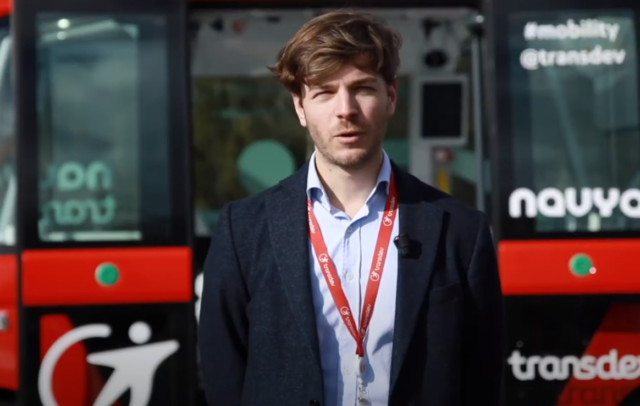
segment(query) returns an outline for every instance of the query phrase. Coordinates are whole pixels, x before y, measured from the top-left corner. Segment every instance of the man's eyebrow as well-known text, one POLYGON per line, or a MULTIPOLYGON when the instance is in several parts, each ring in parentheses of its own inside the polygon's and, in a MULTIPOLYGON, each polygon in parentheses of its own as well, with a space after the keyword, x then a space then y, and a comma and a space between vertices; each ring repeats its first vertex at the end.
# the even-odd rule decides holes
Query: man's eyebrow
MULTIPOLYGON (((372 77, 366 77, 355 80, 348 85, 350 87, 365 85, 373 85, 377 83, 376 78, 372 77)), ((310 91, 317 90, 326 90, 331 89, 336 87, 336 85, 327 83, 311 85, 309 87, 310 91)))
POLYGON ((358 79, 351 83, 350 86, 356 86, 366 84, 376 84, 377 82, 376 78, 372 77, 366 77, 364 78, 358 79))
POLYGON ((324 83, 322 84, 317 84, 311 85, 309 86, 310 90, 325 90, 330 89, 335 87, 335 85, 327 84, 328 83, 324 83))

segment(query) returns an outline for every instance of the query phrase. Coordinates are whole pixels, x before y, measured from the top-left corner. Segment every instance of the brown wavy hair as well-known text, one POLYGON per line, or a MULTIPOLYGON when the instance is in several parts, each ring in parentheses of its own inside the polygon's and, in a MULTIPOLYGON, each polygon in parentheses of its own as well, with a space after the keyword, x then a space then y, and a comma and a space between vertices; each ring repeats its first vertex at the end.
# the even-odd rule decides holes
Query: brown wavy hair
POLYGON ((385 82, 390 85, 395 80, 400 63, 399 53, 402 43, 400 34, 380 20, 369 14, 348 10, 338 10, 321 15, 305 23, 279 53, 276 64, 269 68, 277 80, 285 86, 291 93, 301 96, 304 84, 311 84, 338 71, 347 64, 352 64, 362 70, 381 75, 385 82))

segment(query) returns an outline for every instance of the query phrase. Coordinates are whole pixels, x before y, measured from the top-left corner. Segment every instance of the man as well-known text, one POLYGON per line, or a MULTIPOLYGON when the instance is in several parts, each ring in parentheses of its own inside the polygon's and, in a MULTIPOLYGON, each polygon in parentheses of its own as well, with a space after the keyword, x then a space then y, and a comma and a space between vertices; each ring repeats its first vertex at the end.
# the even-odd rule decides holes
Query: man
POLYGON ((294 106, 301 125, 307 128, 315 146, 315 153, 302 169, 273 188, 245 200, 227 204, 222 211, 205 265, 199 341, 205 391, 210 406, 250 405, 271 406, 347 406, 367 405, 422 406, 499 405, 503 362, 503 313, 500 283, 491 235, 484 215, 406 173, 391 162, 382 147, 388 121, 394 113, 397 99, 396 76, 399 64, 400 37, 388 27, 366 15, 339 10, 317 17, 301 28, 281 52, 273 71, 277 79, 292 93, 294 106))

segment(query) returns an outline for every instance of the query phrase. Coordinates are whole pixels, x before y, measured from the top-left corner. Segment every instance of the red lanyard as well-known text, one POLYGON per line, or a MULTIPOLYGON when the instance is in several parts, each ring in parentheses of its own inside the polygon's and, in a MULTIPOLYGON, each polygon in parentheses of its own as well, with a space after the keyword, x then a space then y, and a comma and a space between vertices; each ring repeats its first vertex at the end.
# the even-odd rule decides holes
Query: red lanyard
POLYGON ((313 205, 310 199, 307 199, 309 218, 309 232, 316 256, 337 307, 347 328, 356 341, 357 345, 357 353, 360 357, 364 357, 364 339, 371 320, 378 292, 393 228, 398 211, 397 194, 393 175, 391 175, 389 193, 380 227, 378 238, 369 276, 363 309, 360 322, 360 330, 358 331, 347 299, 344 293, 335 265, 330 256, 318 222, 313 210, 313 205))

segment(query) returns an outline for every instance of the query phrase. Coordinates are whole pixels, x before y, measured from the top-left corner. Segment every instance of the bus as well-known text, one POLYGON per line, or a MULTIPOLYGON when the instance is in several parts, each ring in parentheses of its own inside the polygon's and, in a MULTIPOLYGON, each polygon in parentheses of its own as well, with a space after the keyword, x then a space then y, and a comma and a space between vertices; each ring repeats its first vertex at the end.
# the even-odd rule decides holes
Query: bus
POLYGON ((225 202, 263 191, 299 168, 310 156, 312 145, 290 106, 290 95, 269 77, 267 67, 295 29, 320 12, 347 5, 365 7, 386 20, 403 34, 398 111, 391 124, 384 148, 398 165, 489 214, 498 252, 508 323, 508 350, 505 356, 505 393, 507 406, 585 405, 630 406, 635 403, 640 368, 636 338, 638 291, 633 270, 638 244, 638 121, 635 4, 628 0, 604 3, 598 0, 385 1, 336 2, 330 1, 234 1, 106 0, 88 3, 78 0, 20 0, 14 9, 0 0, 0 44, 0 387, 21 405, 54 405, 131 404, 136 388, 103 389, 125 362, 154 366, 146 404, 205 404, 199 386, 194 332, 198 316, 201 269, 217 214, 225 202), (159 349, 154 363, 129 356, 159 349))
MULTIPOLYGON (((150 404, 191 404, 203 401, 192 350, 196 347, 190 318, 197 322, 201 268, 208 246, 208 237, 223 203, 262 191, 298 169, 309 158, 312 146, 290 106, 290 95, 269 77, 267 68, 289 36, 308 19, 327 9, 344 5, 337 2, 283 2, 275 4, 241 2, 107 1, 90 5, 83 1, 19 1, 3 26, 7 54, 2 89, 8 95, 0 109, 17 122, 1 121, 9 141, 18 143, 17 154, 8 161, 7 181, 17 183, 1 197, 10 204, 17 198, 17 222, 8 224, 7 257, 15 261, 13 285, 3 285, 12 299, 4 340, 11 340, 0 386, 17 392, 17 403, 80 405, 110 401, 131 402, 122 384, 112 393, 104 389, 118 372, 119 362, 142 363, 131 355, 161 344, 166 358, 158 359, 150 404), (44 270, 30 273, 23 263, 30 252, 45 256, 40 267, 58 261, 54 274, 44 270), (154 255, 146 249, 174 253, 180 271, 169 275, 167 257, 156 259, 155 268, 145 263, 154 255), (95 254, 65 278, 62 262, 95 254), (115 250, 137 264, 127 278, 124 258, 115 258, 115 250), (35 284, 43 298, 28 300, 28 284, 35 284), (192 249, 194 266, 185 272, 185 253, 192 249), (50 286, 66 296, 51 303, 50 286), (83 282, 72 289, 59 288, 82 276, 83 282), (78 333, 82 343, 66 340, 78 333), (71 346, 63 351, 58 348, 60 341, 71 346), (12 170, 15 160, 18 166, 17 177, 12 170)), ((433 145, 465 146, 471 138, 473 80, 471 76, 477 56, 467 47, 474 38, 466 26, 479 12, 463 2, 427 5, 417 2, 379 2, 373 10, 395 26, 405 37, 399 82, 401 104, 385 147, 397 164, 422 175, 443 178, 444 168, 428 173, 435 165, 424 165, 425 156, 412 157, 416 149, 435 152, 433 145), (450 118, 433 129, 419 121, 423 103, 423 97, 442 97, 439 115, 450 118)), ((474 184, 467 179, 451 177, 450 188, 458 188, 474 204, 474 184)))
POLYGON ((640 134, 638 42, 639 38, 637 19, 640 3, 624 0, 605 2, 594 0, 488 0, 485 9, 488 53, 487 60, 491 65, 486 78, 488 139, 491 150, 493 228, 498 250, 502 285, 506 300, 508 334, 505 370, 507 404, 520 406, 561 405, 631 406, 640 403, 640 279, 637 270, 640 263, 640 134))
POLYGON ((191 149, 185 4, 173 1, 138 2, 108 1, 88 7, 80 1, 47 2, 26 0, 13 3, 10 22, 5 15, 0 24, 0 105, 1 195, 0 308, 0 385, 9 401, 20 405, 187 405, 195 403, 197 380, 193 294, 194 274, 191 177, 191 149))

